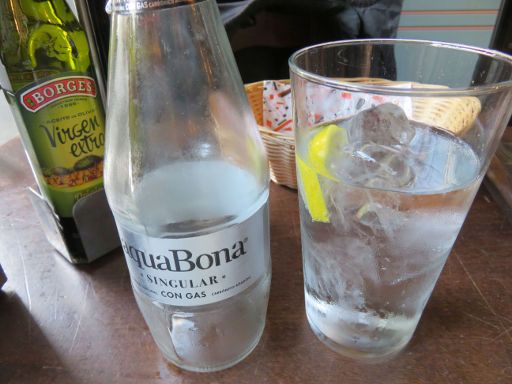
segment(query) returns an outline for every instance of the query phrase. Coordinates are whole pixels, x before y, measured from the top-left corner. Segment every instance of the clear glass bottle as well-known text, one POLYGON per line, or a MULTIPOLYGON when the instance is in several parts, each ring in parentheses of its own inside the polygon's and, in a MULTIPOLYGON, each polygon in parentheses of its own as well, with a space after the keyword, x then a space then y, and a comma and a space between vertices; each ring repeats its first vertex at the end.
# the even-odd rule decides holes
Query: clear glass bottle
POLYGON ((232 366, 249 354, 258 343, 264 328, 271 275, 268 226, 268 168, 261 140, 243 88, 233 55, 214 0, 156 1, 116 1, 112 3, 112 22, 109 72, 105 182, 108 199, 115 217, 130 273, 134 295, 155 340, 165 357, 178 366, 191 371, 214 371, 232 366))

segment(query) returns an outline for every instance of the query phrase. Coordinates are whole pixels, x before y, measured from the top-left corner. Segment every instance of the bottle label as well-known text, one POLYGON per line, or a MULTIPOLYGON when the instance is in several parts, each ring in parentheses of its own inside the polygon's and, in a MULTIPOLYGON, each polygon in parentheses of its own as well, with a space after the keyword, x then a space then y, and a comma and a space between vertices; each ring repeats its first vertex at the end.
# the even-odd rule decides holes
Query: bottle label
POLYGON ((102 188, 103 163, 105 134, 104 129, 104 115, 102 103, 97 91, 95 80, 87 74, 72 72, 51 76, 22 88, 16 92, 15 97, 42 174, 44 192, 52 202, 57 214, 64 217, 72 217, 73 206, 78 199, 102 188))
POLYGON ((193 306, 209 304, 227 299, 245 290, 261 278, 268 268, 268 232, 268 204, 264 204, 255 214, 243 222, 220 231, 202 236, 176 239, 149 237, 129 230, 118 224, 121 242, 134 288, 154 301, 175 306, 193 306))
POLYGON ((176 7, 183 5, 190 5, 205 1, 207 0, 138 0, 114 0, 107 3, 106 9, 108 13, 121 11, 132 11, 153 10, 176 7))

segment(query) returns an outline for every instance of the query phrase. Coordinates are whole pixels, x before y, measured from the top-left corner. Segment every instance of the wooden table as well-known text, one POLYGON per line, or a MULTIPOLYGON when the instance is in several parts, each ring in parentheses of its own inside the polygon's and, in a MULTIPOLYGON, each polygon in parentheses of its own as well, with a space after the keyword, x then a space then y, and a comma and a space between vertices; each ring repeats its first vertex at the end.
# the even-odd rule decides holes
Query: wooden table
POLYGON ((75 383, 273 383, 512 383, 512 228, 485 190, 480 191, 413 338, 404 353, 384 364, 364 365, 339 356, 320 343, 309 329, 304 311, 298 213, 296 192, 276 185, 271 187, 271 220, 273 276, 266 328, 260 344, 250 356, 233 368, 214 374, 199 374, 183 371, 167 363, 159 353, 137 308, 131 292, 129 277, 122 254, 118 250, 90 265, 81 267, 71 265, 55 252, 44 238, 25 191, 34 182, 19 143, 16 138, 0 148, 0 260, 9 278, 0 297, 0 384, 75 383))

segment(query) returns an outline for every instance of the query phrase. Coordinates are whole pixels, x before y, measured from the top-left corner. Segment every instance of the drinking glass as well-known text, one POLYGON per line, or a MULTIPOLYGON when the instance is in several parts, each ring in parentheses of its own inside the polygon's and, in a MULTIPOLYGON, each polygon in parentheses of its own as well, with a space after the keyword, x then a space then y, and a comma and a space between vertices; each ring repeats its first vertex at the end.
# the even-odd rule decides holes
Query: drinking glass
POLYGON ((373 39, 332 42, 305 48, 293 54, 289 60, 293 96, 306 312, 310 326, 319 339, 335 351, 354 358, 379 359, 390 357, 404 348, 411 338, 461 227, 512 112, 512 58, 499 52, 461 45, 427 41, 373 39))

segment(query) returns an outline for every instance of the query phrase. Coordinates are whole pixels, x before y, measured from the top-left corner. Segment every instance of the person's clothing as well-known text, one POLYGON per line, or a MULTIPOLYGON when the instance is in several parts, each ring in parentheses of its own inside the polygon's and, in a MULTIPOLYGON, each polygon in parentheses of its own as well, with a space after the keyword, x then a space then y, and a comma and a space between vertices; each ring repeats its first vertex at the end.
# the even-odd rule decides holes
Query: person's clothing
POLYGON ((288 57, 296 50, 306 46, 328 41, 362 38, 392 38, 396 36, 403 0, 243 0, 239 1, 225 0, 217 0, 223 21, 227 30, 243 80, 247 83, 264 79, 288 78, 288 57))

